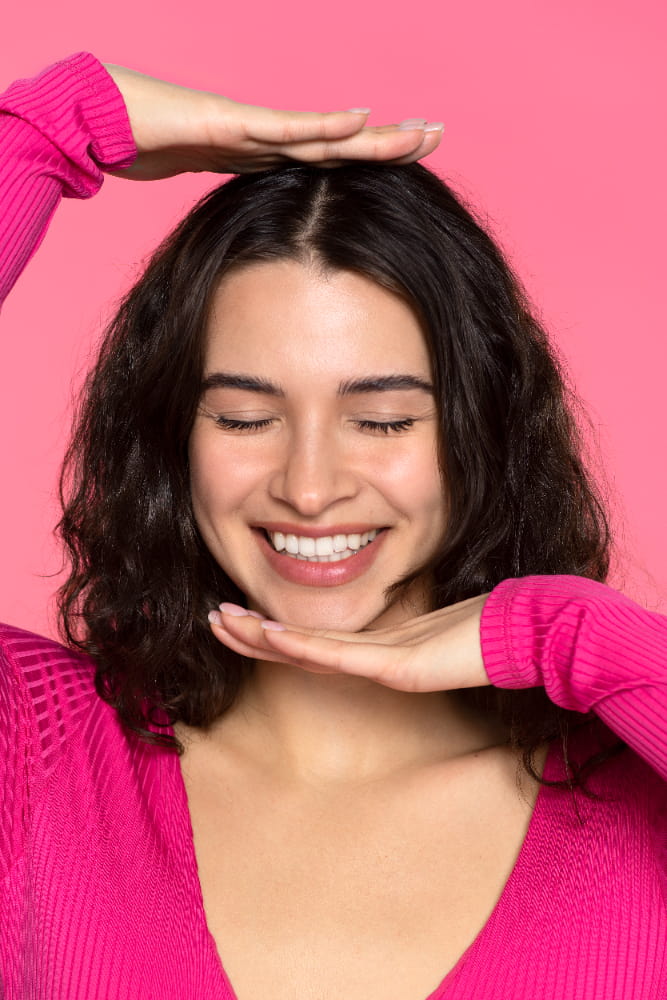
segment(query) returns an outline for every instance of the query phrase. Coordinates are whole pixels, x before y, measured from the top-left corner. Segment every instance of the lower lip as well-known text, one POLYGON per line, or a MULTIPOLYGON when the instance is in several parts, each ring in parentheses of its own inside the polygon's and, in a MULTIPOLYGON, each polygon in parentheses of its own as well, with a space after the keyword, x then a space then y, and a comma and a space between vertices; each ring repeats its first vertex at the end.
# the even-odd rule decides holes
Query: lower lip
POLYGON ((310 562, 277 552, 272 546, 262 530, 255 530, 260 548, 270 565, 283 579, 296 584, 314 587, 331 587, 343 585, 356 579, 365 573, 374 561, 388 532, 385 528, 380 531, 373 542, 369 543, 355 555, 336 562, 310 562))

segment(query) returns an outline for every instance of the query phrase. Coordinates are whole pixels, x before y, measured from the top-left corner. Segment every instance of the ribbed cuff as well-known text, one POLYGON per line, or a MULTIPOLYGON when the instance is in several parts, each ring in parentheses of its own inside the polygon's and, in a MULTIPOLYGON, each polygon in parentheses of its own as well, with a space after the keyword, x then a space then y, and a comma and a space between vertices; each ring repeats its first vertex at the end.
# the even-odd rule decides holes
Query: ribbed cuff
POLYGON ((123 98, 111 76, 91 53, 81 52, 72 55, 43 70, 34 78, 16 80, 0 98, 0 110, 21 118, 38 130, 76 165, 82 175, 79 183, 70 181, 70 197, 88 197, 95 193, 102 181, 99 170, 120 169, 130 165, 136 157, 137 152, 123 98))
POLYGON ((484 607, 481 622, 481 638, 484 663, 492 685, 507 688, 521 688, 554 684, 553 690, 568 686, 571 664, 574 658, 589 660, 598 657, 605 644, 605 630, 611 622, 615 624, 621 607, 634 608, 629 600, 609 587, 591 579, 573 575, 540 575, 505 580, 493 590, 484 607))
POLYGON ((512 642, 511 615, 513 600, 522 583, 522 579, 506 579, 496 586, 487 599, 483 608, 480 625, 481 646, 485 669, 492 685, 502 688, 512 689, 536 686, 540 683, 535 671, 527 668, 527 663, 518 664, 512 642))

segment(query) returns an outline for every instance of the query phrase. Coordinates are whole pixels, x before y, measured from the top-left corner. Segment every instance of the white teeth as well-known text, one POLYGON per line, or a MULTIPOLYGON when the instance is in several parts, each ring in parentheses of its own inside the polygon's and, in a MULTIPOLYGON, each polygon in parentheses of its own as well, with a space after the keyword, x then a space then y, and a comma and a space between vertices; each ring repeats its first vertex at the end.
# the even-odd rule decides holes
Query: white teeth
POLYGON ((318 556, 329 556, 333 554, 333 538, 329 536, 315 539, 315 554, 318 556))
POLYGON ((282 551, 285 547, 285 535, 280 532, 275 532, 272 537, 273 544, 274 548, 278 551, 282 551))
POLYGON ((284 551, 290 555, 303 560, 322 562, 332 562, 351 557, 368 544, 373 541, 378 533, 377 529, 362 533, 340 534, 315 538, 308 536, 298 536, 277 531, 268 533, 274 549, 279 552, 284 551))
POLYGON ((334 552, 343 552, 347 547, 347 539, 346 535, 338 534, 333 536, 333 548, 334 552))
POLYGON ((314 538, 310 537, 299 537, 299 553, 304 556, 309 557, 315 556, 316 547, 314 538))

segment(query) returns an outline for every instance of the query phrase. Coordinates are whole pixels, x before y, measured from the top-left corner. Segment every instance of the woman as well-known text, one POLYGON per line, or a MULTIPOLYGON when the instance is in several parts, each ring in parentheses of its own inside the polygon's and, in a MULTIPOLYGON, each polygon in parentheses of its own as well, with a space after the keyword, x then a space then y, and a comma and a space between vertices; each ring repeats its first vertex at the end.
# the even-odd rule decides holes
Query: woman
POLYGON ((60 598, 69 649, 12 628, 3 629, 4 813, 2 979, 6 997, 332 997, 431 1000, 464 997, 661 997, 667 984, 664 884, 666 622, 606 587, 607 524, 580 462, 558 369, 499 252, 448 190, 414 161, 436 148, 440 132, 418 123, 369 130, 355 111, 324 116, 268 112, 159 83, 80 54, 9 90, 2 100, 6 181, 2 288, 7 291, 32 253, 61 194, 90 196, 102 181, 100 169, 145 180, 191 169, 260 173, 214 190, 165 242, 120 309, 91 376, 64 472, 62 533, 73 564, 60 598), (317 164, 261 172, 288 160, 317 164))

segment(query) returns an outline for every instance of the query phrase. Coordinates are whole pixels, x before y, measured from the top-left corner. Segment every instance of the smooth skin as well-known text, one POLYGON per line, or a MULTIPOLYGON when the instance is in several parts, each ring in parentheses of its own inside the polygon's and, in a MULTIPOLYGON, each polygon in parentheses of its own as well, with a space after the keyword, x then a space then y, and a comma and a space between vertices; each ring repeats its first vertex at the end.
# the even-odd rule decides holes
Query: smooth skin
MULTIPOLYGON (((191 171, 226 173, 256 172, 290 162, 301 162, 334 167, 347 161, 368 160, 397 164, 413 162, 433 152, 442 138, 442 124, 412 118, 406 123, 367 127, 368 113, 352 111, 316 112, 287 111, 247 105, 213 93, 188 89, 113 64, 105 65, 124 98, 138 154, 134 165, 116 173, 118 177, 136 180, 153 180, 191 171)), ((232 649, 257 659, 289 663, 315 673, 346 673, 364 677, 400 691, 419 692, 441 691, 490 684, 483 665, 478 627, 486 594, 388 628, 355 633, 301 628, 279 628, 277 623, 268 623, 242 608, 226 606, 213 614, 212 628, 217 638, 232 649)))

